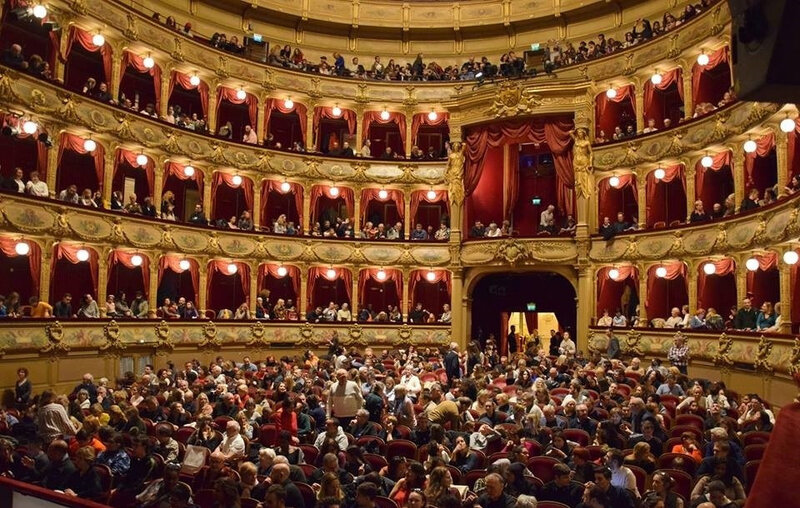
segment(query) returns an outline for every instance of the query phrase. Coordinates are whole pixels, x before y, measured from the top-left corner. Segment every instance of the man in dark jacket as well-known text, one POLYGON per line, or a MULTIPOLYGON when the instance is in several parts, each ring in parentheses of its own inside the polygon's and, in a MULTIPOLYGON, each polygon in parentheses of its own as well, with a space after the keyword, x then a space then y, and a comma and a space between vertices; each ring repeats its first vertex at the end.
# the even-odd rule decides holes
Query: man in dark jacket
POLYGON ((479 505, 482 508, 513 508, 516 504, 516 499, 509 495, 505 491, 505 481, 502 476, 496 473, 491 473, 486 476, 485 485, 485 492, 480 496, 475 504, 479 505))
POLYGON ((757 316, 757 311, 752 306, 751 298, 745 298, 743 301, 743 307, 738 310, 734 320, 734 328, 737 330, 756 330, 757 316))
POLYGON ((452 384, 454 380, 460 378, 460 364, 457 343, 451 342, 449 350, 444 359, 445 369, 449 382, 452 384))
POLYGON ((614 335, 613 331, 609 328, 606 333, 608 339, 607 354, 609 359, 617 359, 620 357, 621 351, 619 339, 614 335))
POLYGON ((567 465, 559 463, 553 466, 554 479, 543 486, 536 496, 539 501, 552 501, 562 503, 572 508, 577 506, 581 502, 584 486, 578 482, 571 481, 570 474, 571 470, 567 465))

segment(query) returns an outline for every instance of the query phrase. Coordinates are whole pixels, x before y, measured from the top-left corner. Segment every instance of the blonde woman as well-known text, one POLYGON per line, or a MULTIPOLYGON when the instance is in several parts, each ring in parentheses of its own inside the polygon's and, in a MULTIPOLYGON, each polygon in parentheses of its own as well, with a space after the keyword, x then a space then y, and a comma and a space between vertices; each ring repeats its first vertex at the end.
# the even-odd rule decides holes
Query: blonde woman
POLYGON ((287 218, 285 214, 281 214, 273 224, 273 233, 278 234, 287 234, 287 218))
POLYGON ((323 476, 319 484, 313 484, 312 487, 316 492, 318 501, 327 498, 333 498, 340 501, 344 500, 344 493, 341 487, 338 475, 327 471, 323 476))
POLYGON ((274 319, 279 320, 285 320, 287 312, 284 299, 279 298, 276 303, 273 309, 273 315, 274 319))

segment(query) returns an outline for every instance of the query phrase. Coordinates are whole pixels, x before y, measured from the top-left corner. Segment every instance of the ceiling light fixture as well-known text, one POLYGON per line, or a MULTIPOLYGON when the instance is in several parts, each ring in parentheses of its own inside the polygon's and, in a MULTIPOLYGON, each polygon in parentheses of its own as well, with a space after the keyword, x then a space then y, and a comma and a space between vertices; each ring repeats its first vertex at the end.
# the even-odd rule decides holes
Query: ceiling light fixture
POLYGON ((780 122, 780 130, 785 133, 790 133, 796 129, 796 120, 788 117, 788 116, 780 122))
POLYGON ((712 275, 716 273, 716 267, 715 263, 712 262, 708 262, 703 265, 703 270, 706 275, 712 275))
POLYGON ((609 183, 613 188, 618 188, 621 182, 620 183, 620 178, 617 176, 613 176, 609 178, 609 183))
POLYGON ((710 60, 708 55, 703 52, 699 56, 698 54, 697 63, 701 66, 707 66, 710 60))
POLYGON ((745 265, 748 271, 754 271, 758 270, 759 266, 759 261, 755 258, 751 258, 747 259, 745 265))
POLYGON ((247 96, 246 92, 243 88, 239 88, 236 92, 236 96, 237 100, 245 100, 247 96))
POLYGON ((390 114, 385 108, 380 114, 380 118, 385 121, 389 120, 390 116, 390 114))
POLYGON ((23 122, 22 127, 23 132, 26 134, 31 135, 35 133, 38 129, 38 127, 37 123, 31 120, 26 120, 28 121, 23 122))
POLYGON ((45 6, 40 4, 39 5, 35 5, 32 10, 33 15, 38 19, 42 19, 46 17, 47 15, 47 10, 45 6))
POLYGON ((656 270, 656 275, 658 278, 662 278, 666 277, 667 273, 667 269, 663 266, 659 266, 656 270))
POLYGON ((185 176, 186 176, 190 178, 194 176, 195 174, 195 169, 192 165, 189 165, 185 166, 183 171, 185 176))
POLYGON ((329 189, 331 196, 336 197, 338 197, 339 193, 339 191, 338 186, 337 188, 335 184, 329 189))
POLYGON ((427 281, 432 282, 436 279, 436 274, 433 270, 429 270, 426 275, 426 277, 427 281))
POLYGON ((180 259, 179 265, 180 269, 184 271, 188 270, 191 266, 191 265, 190 261, 186 259, 182 259, 181 261, 180 259))
POLYGON ((387 276, 386 272, 382 269, 381 269, 377 272, 376 276, 378 280, 383 281, 385 280, 387 276))
POLYGON ((328 279, 335 279, 337 275, 336 270, 332 268, 330 268, 326 271, 326 275, 328 279))
POLYGON ((81 262, 85 262, 89 260, 90 254, 88 250, 82 248, 77 251, 76 255, 77 259, 81 262))
POLYGON ((232 177, 232 182, 234 186, 238 187, 242 184, 243 180, 243 178, 239 175, 237 174, 232 177))
POLYGON ((710 168, 713 164, 713 159, 714 158, 707 154, 701 158, 701 165, 705 168, 710 168))
POLYGON ((131 264, 136 267, 142 266, 143 262, 143 258, 140 254, 136 254, 131 257, 131 264))
POLYGON ((341 116, 342 112, 341 108, 340 108, 337 103, 332 109, 332 115, 337 118, 341 116))
POLYGON ((617 90, 612 87, 605 92, 608 99, 613 99, 617 97, 617 90))
POLYGON ((93 35, 92 40, 93 45, 98 47, 102 47, 105 43, 105 39, 103 35, 99 33, 97 33, 93 35))
POLYGON ((136 162, 138 166, 144 166, 146 165, 148 161, 148 157, 142 153, 139 153, 136 158, 136 162))
POLYGON ((30 246, 27 242, 20 241, 15 244, 15 251, 17 255, 21 256, 25 256, 29 254, 30 250, 30 246))
POLYGON ((201 81, 199 77, 195 74, 189 78, 190 85, 196 87, 200 84, 201 81))
POLYGON ((662 168, 657 168, 654 172, 654 177, 658 180, 662 180, 666 175, 666 171, 662 168))
POLYGON ((435 110, 431 110, 428 114, 427 116, 428 120, 432 121, 436 121, 438 117, 438 115, 435 110))
POLYGON ((386 200, 388 197, 388 192, 384 189, 380 189, 378 193, 378 195, 379 199, 384 200, 386 200))
POLYGON ((286 193, 290 191, 291 189, 291 185, 287 180, 286 182, 285 180, 281 183, 280 188, 283 193, 286 193))
POLYGON ((286 276, 288 272, 287 268, 281 265, 277 269, 277 275, 280 277, 284 277, 286 276))
POLYGON ((652 84, 656 85, 660 85, 661 84, 663 80, 663 76, 657 71, 652 75, 651 80, 652 84))
POLYGON ((797 263, 800 259, 800 255, 795 251, 794 250, 790 250, 790 251, 785 252, 783 256, 783 259, 786 264, 793 265, 797 263))
POLYGON ((752 153, 756 151, 757 149, 757 142, 751 139, 749 139, 743 143, 743 148, 746 153, 752 153))
POLYGON ((619 270, 615 268, 613 268, 609 270, 608 274, 609 278, 616 281, 619 278, 620 274, 619 270))
POLYGON ((230 275, 236 274, 238 270, 238 268, 236 264, 234 263, 229 263, 227 266, 227 270, 230 275))
POLYGON ((430 189, 427 193, 426 195, 427 199, 431 201, 435 199, 436 197, 436 192, 432 189, 430 189))
POLYGON ((89 138, 85 140, 84 139, 83 148, 88 152, 94 152, 97 147, 97 145, 95 141, 90 138, 89 138))
POLYGON ((148 69, 152 69, 155 65, 155 62, 153 58, 149 55, 143 59, 143 63, 144 67, 148 69))

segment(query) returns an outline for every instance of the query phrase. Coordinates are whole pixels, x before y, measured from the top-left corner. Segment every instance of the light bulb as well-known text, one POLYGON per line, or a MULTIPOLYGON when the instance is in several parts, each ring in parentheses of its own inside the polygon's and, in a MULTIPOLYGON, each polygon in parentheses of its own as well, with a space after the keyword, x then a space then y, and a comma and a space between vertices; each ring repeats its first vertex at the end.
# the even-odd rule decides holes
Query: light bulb
POLYGON ((81 262, 85 262, 89 259, 90 255, 88 250, 84 249, 79 249, 76 254, 77 259, 81 262))
POLYGON ((666 176, 666 172, 663 168, 659 168, 654 171, 654 176, 657 180, 661 180, 666 176))
POLYGON ((289 109, 293 108, 294 104, 294 102, 289 98, 287 98, 284 102, 284 107, 288 109, 289 109))
POLYGON ((241 185, 243 180, 241 176, 237 174, 232 177, 232 181, 233 185, 237 187, 241 185))
POLYGON ((335 279, 337 274, 335 270, 331 268, 329 268, 326 273, 327 278, 330 279, 335 279))
POLYGON ((46 7, 40 4, 41 5, 35 5, 33 8, 32 12, 34 16, 38 19, 42 19, 46 17, 47 15, 47 11, 46 7))
POLYGON ((658 278, 662 278, 666 277, 667 273, 667 269, 665 267, 661 266, 657 268, 655 273, 658 278))
POLYGON ((384 109, 380 114, 380 118, 385 121, 390 119, 390 113, 386 110, 384 109))
POLYGON ((428 271, 426 275, 426 279, 430 282, 432 282, 435 280, 436 276, 435 272, 431 270, 432 271, 428 271))
POLYGON ((614 268, 612 268, 608 273, 609 278, 616 281, 619 278, 620 274, 618 269, 614 268))
POLYGON ((376 275, 378 280, 382 281, 386 279, 386 272, 383 270, 379 270, 376 275))
POLYGON ((191 265, 189 260, 185 259, 181 259, 179 263, 179 266, 181 270, 185 271, 189 269, 191 265))
POLYGON ((133 266, 138 267, 142 265, 143 261, 143 259, 141 255, 136 254, 131 257, 131 263, 133 266))
POLYGON ((759 263, 757 259, 753 258, 748 258, 750 259, 747 259, 745 264, 746 268, 750 271, 754 271, 758 270, 759 266, 759 263))
POLYGON ((136 162, 138 166, 144 166, 147 164, 148 160, 147 156, 143 154, 139 154, 136 158, 136 162))
POLYGON ((436 197, 436 192, 432 189, 428 191, 426 195, 428 200, 434 200, 436 197))
POLYGON ((95 141, 91 139, 86 139, 85 141, 84 139, 83 148, 88 152, 94 152, 97 146, 95 141))
POLYGON ((22 129, 24 133, 30 135, 34 134, 37 130, 38 129, 38 125, 34 122, 30 120, 28 120, 23 123, 22 128, 22 129))
POLYGON ((611 176, 609 180, 609 184, 613 187, 617 189, 620 184, 620 180, 619 177, 615 176, 611 176))
POLYGON ((190 165, 186 165, 188 166, 185 166, 183 171, 185 176, 189 177, 190 178, 194 176, 195 172, 195 168, 190 165))
POLYGON ((281 183, 280 188, 283 193, 286 193, 290 191, 291 189, 291 184, 287 181, 285 181, 281 183))
POLYGON ((703 270, 706 275, 713 275, 716 271, 716 265, 712 262, 708 262, 703 265, 703 270))
POLYGON ((241 88, 236 91, 236 98, 239 100, 245 100, 247 95, 247 94, 244 89, 241 88))
POLYGON ((288 271, 286 267, 282 266, 279 266, 277 270, 277 273, 279 277, 283 277, 287 275, 288 271))
POLYGON ((336 197, 339 195, 339 191, 338 187, 334 186, 333 185, 330 189, 330 192, 331 196, 336 197))
POLYGON ((701 158, 701 165, 705 168, 710 168, 713 164, 713 159, 710 155, 705 155, 705 156, 701 158))
POLYGON ((800 256, 796 251, 792 250, 784 253, 783 258, 783 259, 786 264, 793 265, 797 263, 799 259, 800 261, 800 256))
POLYGON ((30 246, 28 243, 20 241, 15 244, 15 251, 17 255, 22 256, 29 254, 30 250, 30 246))
POLYGON ((428 113, 427 118, 431 121, 436 121, 438 117, 438 114, 434 111, 432 111, 428 113))
POLYGON ((103 35, 99 33, 96 33, 92 38, 92 42, 94 46, 101 47, 105 44, 105 39, 103 35))
POLYGON ((233 274, 237 273, 238 269, 237 265, 234 263, 229 263, 227 266, 227 270, 229 274, 233 275, 233 274))
POLYGON ((143 63, 144 67, 148 69, 152 69, 154 67, 155 63, 154 59, 150 56, 148 56, 143 59, 143 63))
POLYGON ((341 116, 342 112, 341 108, 337 105, 338 106, 334 106, 332 110, 332 114, 334 117, 338 117, 341 116))
POLYGON ((752 153, 756 151, 757 149, 757 143, 753 140, 748 140, 743 144, 743 148, 746 153, 752 153))
POLYGON ((378 195, 379 199, 383 200, 387 199, 388 195, 388 193, 386 190, 382 189, 380 191, 379 189, 378 195))
POLYGON ((199 85, 201 81, 199 77, 196 75, 192 75, 189 80, 190 84, 195 87, 199 85))
POLYGON ((710 61, 709 56, 704 53, 700 53, 702 54, 698 55, 697 62, 699 65, 704 66, 708 65, 709 61, 710 61))
POLYGON ((780 122, 780 127, 781 131, 785 133, 789 133, 795 130, 796 126, 796 121, 790 118, 786 118, 780 122))
POLYGON ((651 81, 654 85, 658 85, 662 83, 663 77, 660 73, 656 73, 651 76, 651 81))
POLYGON ((610 88, 606 91, 606 95, 609 99, 613 99, 616 98, 617 94, 617 93, 616 89, 612 88, 610 88))

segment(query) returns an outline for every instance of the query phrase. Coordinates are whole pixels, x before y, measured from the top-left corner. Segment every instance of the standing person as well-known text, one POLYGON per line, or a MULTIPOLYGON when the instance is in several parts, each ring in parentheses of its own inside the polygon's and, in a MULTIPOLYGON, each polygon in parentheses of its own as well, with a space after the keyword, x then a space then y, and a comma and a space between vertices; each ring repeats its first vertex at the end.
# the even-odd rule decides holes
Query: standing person
POLYGON ((460 360, 458 352, 458 344, 455 342, 451 342, 449 350, 444 359, 445 369, 449 382, 452 384, 454 380, 460 378, 460 360))
POLYGON ((513 356, 517 350, 517 337, 515 325, 511 325, 510 330, 507 337, 507 343, 508 353, 509 357, 513 356))
POLYGON ((689 348, 682 334, 678 333, 675 337, 675 343, 670 348, 668 352, 668 359, 682 374, 687 375, 688 371, 688 363, 690 358, 689 353, 689 348))
POLYGON ((606 332, 608 340, 607 354, 609 359, 619 359, 621 354, 621 350, 619 340, 613 332, 613 331, 610 327, 606 332))
POLYGON ((337 381, 332 384, 328 398, 327 411, 327 417, 333 415, 342 422, 349 422, 355 418, 356 412, 364 406, 364 397, 360 385, 354 381, 348 379, 348 374, 346 369, 338 369, 336 372, 337 381))

